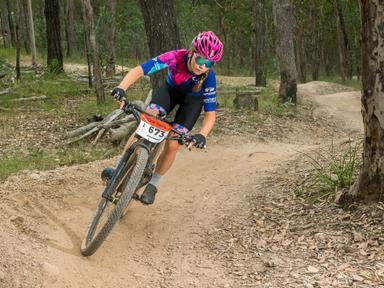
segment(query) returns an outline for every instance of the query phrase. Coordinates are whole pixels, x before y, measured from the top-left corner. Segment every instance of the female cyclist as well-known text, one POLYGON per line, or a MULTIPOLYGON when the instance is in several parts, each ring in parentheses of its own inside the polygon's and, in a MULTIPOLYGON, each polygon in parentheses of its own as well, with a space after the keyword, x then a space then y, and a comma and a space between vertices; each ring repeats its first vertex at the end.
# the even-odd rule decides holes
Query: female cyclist
MULTIPOLYGON (((197 120, 203 107, 205 112, 202 126, 199 133, 191 136, 193 141, 188 147, 206 148, 206 137, 214 126, 216 115, 216 78, 212 69, 221 58, 223 53, 223 44, 212 31, 199 33, 192 41, 192 46, 190 50, 185 49, 173 50, 149 60, 129 71, 120 84, 110 94, 120 103, 126 96, 126 90, 141 77, 168 68, 168 73, 165 82, 153 96, 151 101, 147 108, 154 113, 168 114, 179 103, 179 107, 176 113, 173 126, 181 133, 190 133, 197 120)), ((162 178, 172 165, 175 159, 179 146, 178 142, 168 137, 164 149, 157 163, 156 170, 140 198, 141 202, 145 204, 153 204, 158 186, 162 178)), ((109 179, 114 171, 110 168, 105 168, 102 174, 103 179, 109 179)))

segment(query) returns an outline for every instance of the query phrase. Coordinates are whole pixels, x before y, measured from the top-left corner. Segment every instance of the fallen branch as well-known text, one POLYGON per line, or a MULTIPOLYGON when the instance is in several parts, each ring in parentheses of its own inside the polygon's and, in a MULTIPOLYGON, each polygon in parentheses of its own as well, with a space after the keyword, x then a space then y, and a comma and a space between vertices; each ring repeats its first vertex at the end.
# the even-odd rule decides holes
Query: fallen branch
POLYGON ((0 95, 8 94, 10 92, 10 88, 7 88, 7 89, 0 91, 0 95))
MULTIPOLYGON (((136 123, 135 119, 133 115, 126 115, 122 118, 118 119, 124 113, 121 109, 116 109, 105 117, 103 121, 97 122, 93 122, 69 132, 65 136, 66 139, 76 137, 67 141, 68 145, 76 142, 86 138, 97 132, 96 138, 92 142, 92 144, 96 144, 105 133, 114 129, 111 128, 114 127, 121 126, 115 129, 125 126, 130 126, 132 122, 136 123)), ((145 104, 141 101, 133 101, 132 103, 144 109, 146 108, 145 104)), ((130 133, 130 131, 123 128, 118 131, 125 131, 125 133, 130 133)), ((119 138, 122 138, 126 135, 124 135, 119 138)))
POLYGON ((115 129, 110 129, 110 138, 111 142, 120 141, 130 134, 130 133, 134 131, 134 130, 137 126, 137 122, 135 121, 122 125, 119 127, 115 129))
MULTIPOLYGON (((116 109, 105 117, 103 121, 97 122, 92 122, 97 124, 95 125, 89 125, 93 123, 91 123, 83 127, 79 128, 74 131, 68 133, 67 136, 68 134, 75 135, 79 135, 78 131, 83 131, 80 133, 87 131, 87 132, 74 139, 67 142, 68 145, 79 141, 87 137, 100 130, 102 125, 108 123, 111 119, 113 120, 123 113, 123 111, 119 109, 116 109), (77 131, 77 133, 74 132, 77 131)), ((68 138, 70 137, 65 137, 68 138)))
POLYGON ((65 138, 71 138, 79 135, 91 129, 92 129, 100 124, 100 122, 92 122, 86 125, 69 132, 63 137, 65 138))
POLYGON ((98 131, 98 127, 94 127, 94 128, 82 135, 72 140, 67 142, 66 144, 68 144, 68 145, 79 141, 91 135, 95 132, 98 131))
POLYGON ((9 101, 14 102, 18 102, 31 101, 42 100, 47 98, 47 96, 43 95, 41 96, 37 96, 22 98, 12 99, 9 101))
POLYGON ((113 122, 107 124, 103 124, 102 127, 102 128, 107 130, 110 129, 115 126, 119 126, 121 125, 132 121, 135 120, 134 116, 132 115, 127 115, 127 116, 121 119, 113 121, 113 122))
POLYGON ((11 109, 3 107, 0 106, 0 111, 11 111, 11 109))
MULTIPOLYGON (((95 143, 99 140, 106 130, 106 129, 99 127, 98 128, 100 129, 98 133, 98 134, 93 142, 93 144, 97 144, 95 143)), ((110 119, 108 119, 105 123, 105 124, 109 124, 114 120, 120 115, 120 113, 116 113, 116 114, 110 117, 110 119)), ((121 111, 120 111, 121 113, 123 112, 121 111)))

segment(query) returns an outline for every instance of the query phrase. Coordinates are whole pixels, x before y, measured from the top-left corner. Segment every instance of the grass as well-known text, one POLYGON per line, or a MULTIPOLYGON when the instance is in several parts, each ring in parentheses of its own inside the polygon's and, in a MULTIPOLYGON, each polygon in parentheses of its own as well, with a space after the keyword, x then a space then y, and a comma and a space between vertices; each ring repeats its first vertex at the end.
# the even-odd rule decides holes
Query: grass
POLYGON ((289 102, 283 103, 282 103, 278 97, 278 91, 273 87, 271 85, 267 85, 267 87, 263 90, 262 91, 258 98, 259 102, 259 109, 260 113, 267 115, 271 115, 280 117, 281 116, 295 108, 295 105, 289 102))
POLYGON ((355 76, 353 79, 347 79, 343 82, 341 78, 336 76, 327 76, 323 75, 319 77, 319 81, 322 81, 336 83, 338 84, 347 86, 352 88, 356 90, 361 90, 362 85, 361 80, 362 79, 358 80, 355 76))
MULTIPOLYGON (((266 88, 261 91, 257 98, 259 107, 259 113, 265 115, 271 115, 279 117, 283 116, 288 113, 295 109, 295 105, 289 102, 282 103, 278 97, 278 91, 271 85, 273 84, 268 83, 266 88)), ((233 109, 233 100, 236 95, 221 94, 218 92, 217 96, 217 100, 220 106, 224 108, 233 109)), ((231 90, 235 89, 234 87, 222 85, 220 89, 224 90, 228 89, 231 90)), ((239 88, 240 92, 243 88, 239 88)), ((297 104, 300 105, 300 103, 297 104)))
POLYGON ((0 161, 0 182, 5 180, 9 176, 23 170, 46 170, 53 169, 59 166, 65 166, 77 164, 88 163, 88 162, 100 159, 104 159, 106 156, 105 148, 100 145, 91 148, 88 143, 83 142, 67 147, 56 148, 51 150, 40 149, 36 148, 31 149, 25 153, 20 153, 16 151, 12 153, 9 153, 3 156, 0 161))
POLYGON ((304 153, 303 154, 308 158, 312 168, 312 172, 302 185, 299 186, 296 193, 299 196, 307 199, 311 202, 315 202, 320 200, 334 197, 336 192, 342 189, 349 189, 356 179, 358 168, 361 162, 360 156, 361 144, 362 143, 349 140, 336 149, 333 143, 328 149, 322 149, 316 152, 314 156, 304 153))

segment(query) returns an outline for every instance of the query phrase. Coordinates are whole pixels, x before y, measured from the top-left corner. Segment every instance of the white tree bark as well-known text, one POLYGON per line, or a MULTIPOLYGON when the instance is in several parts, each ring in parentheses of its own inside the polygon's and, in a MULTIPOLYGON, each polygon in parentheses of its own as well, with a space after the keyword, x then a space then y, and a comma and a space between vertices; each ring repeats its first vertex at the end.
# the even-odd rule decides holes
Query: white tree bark
POLYGON ((35 40, 34 25, 32 7, 31 0, 27 0, 28 11, 29 29, 30 38, 31 44, 32 62, 32 66, 35 66, 36 64, 36 47, 35 40))

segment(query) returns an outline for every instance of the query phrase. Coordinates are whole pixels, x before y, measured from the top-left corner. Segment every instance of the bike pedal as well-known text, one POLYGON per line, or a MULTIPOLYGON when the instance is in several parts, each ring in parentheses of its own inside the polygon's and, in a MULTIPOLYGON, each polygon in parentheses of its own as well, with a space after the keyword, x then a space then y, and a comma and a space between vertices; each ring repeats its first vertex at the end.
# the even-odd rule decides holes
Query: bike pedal
POLYGON ((113 197, 111 202, 116 205, 119 199, 119 197, 113 197))

